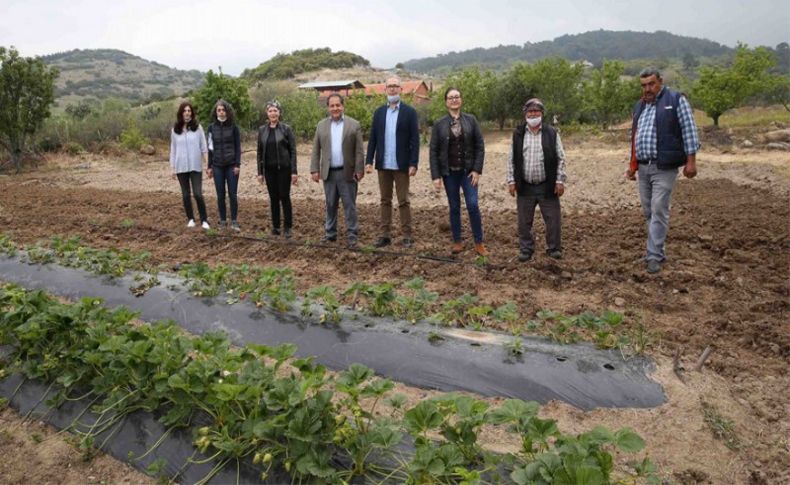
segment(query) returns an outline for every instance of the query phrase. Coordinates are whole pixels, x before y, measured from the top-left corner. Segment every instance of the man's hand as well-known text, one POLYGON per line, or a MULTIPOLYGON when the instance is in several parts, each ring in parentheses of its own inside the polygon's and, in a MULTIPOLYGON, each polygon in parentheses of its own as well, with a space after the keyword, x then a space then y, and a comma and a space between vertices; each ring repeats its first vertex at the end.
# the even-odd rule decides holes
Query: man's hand
POLYGON ((293 174, 291 178, 291 182, 294 186, 298 185, 298 176, 299 175, 293 174))
POLYGON ((433 184, 436 190, 440 190, 442 187, 442 179, 440 178, 438 178, 433 180, 433 184))
POLYGON ((234 166, 233 170, 234 176, 238 176, 240 172, 240 167, 238 166, 234 166))
POLYGON ((319 181, 319 172, 311 172, 311 178, 314 182, 318 183, 319 181))
POLYGON ((686 164, 683 168, 683 175, 688 178, 693 178, 697 175, 697 171, 695 158, 690 157, 686 164))
POLYGON ((207 168, 206 171, 207 176, 209 179, 213 178, 213 169, 211 168, 207 168))
POLYGON ((636 171, 634 171, 629 168, 625 171, 624 175, 626 179, 631 180, 636 180, 636 171))
POLYGON ((354 177, 357 182, 359 182, 363 179, 365 174, 364 171, 363 172, 359 172, 354 174, 354 177))
POLYGON ((508 184, 508 190, 510 195, 514 197, 515 197, 516 193, 516 184, 514 183, 510 183, 512 184, 508 184))
POLYGON ((556 183, 555 186, 554 193, 559 197, 560 197, 564 194, 564 190, 565 190, 564 184, 558 183, 556 183))
POLYGON ((366 166, 366 170, 365 170, 367 174, 369 174, 373 173, 373 164, 367 164, 366 166))
POLYGON ((410 177, 414 176, 417 172, 417 167, 415 166, 410 166, 408 172, 410 177))
POLYGON ((477 187, 478 183, 479 183, 480 173, 474 171, 470 172, 470 173, 468 177, 471 179, 471 183, 472 187, 477 187))
POLYGON ((257 178, 258 182, 262 185, 264 185, 264 176, 262 175, 258 175, 257 178))

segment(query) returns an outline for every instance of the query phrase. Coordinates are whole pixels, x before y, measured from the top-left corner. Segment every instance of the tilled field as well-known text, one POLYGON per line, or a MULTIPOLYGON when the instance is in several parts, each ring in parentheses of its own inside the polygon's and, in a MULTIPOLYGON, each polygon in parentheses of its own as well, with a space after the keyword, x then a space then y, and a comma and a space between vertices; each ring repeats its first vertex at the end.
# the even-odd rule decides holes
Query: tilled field
MULTIPOLYGON (((619 182, 620 164, 608 162, 609 152, 598 146, 575 151, 576 158, 589 157, 591 166, 577 171, 579 194, 564 205, 563 235, 564 259, 555 262, 542 254, 542 223, 537 222, 538 252, 531 263, 517 263, 515 203, 496 184, 483 204, 483 221, 491 257, 489 266, 475 266, 471 243, 457 263, 416 258, 415 254, 449 257, 449 234, 444 196, 425 190, 425 179, 417 183, 413 210, 416 246, 407 251, 394 245, 399 254, 375 254, 342 250, 342 242, 324 247, 302 244, 320 239, 323 231, 323 203, 318 185, 294 194, 295 236, 289 244, 280 239, 253 240, 261 232, 268 232, 268 202, 258 194, 240 200, 243 239, 224 233, 215 238, 186 228, 175 181, 159 190, 119 182, 100 189, 91 179, 112 176, 118 180, 137 180, 144 170, 162 185, 167 164, 118 165, 113 173, 104 169, 47 169, 18 177, 0 177, 0 227, 18 243, 31 243, 56 235, 78 235, 87 246, 151 251, 154 262, 167 266, 196 261, 256 264, 291 267, 302 290, 325 283, 342 289, 354 281, 401 282, 420 275, 430 288, 448 299, 469 292, 494 305, 515 300, 524 316, 545 308, 567 314, 614 309, 641 320, 657 335, 650 353, 661 359, 671 358, 680 347, 685 368, 690 368, 707 345, 714 349, 704 371, 719 384, 705 399, 717 403, 723 415, 732 417, 743 445, 736 452, 721 448, 738 483, 780 483, 788 479, 788 379, 790 284, 790 204, 787 179, 772 165, 741 166, 710 160, 709 174, 698 180, 679 182, 674 197, 668 252, 670 260, 659 275, 647 275, 639 259, 644 247, 644 225, 633 186, 619 182), (590 183, 604 166, 618 174, 590 183), (760 176, 770 180, 772 187, 760 186, 760 176)), ((374 181, 364 180, 360 208, 361 244, 375 241, 378 206, 374 181)), ((675 478, 684 483, 716 482, 717 472, 691 467, 675 470, 675 478)), ((688 463, 698 463, 693 443, 663 443, 689 453, 688 463)), ((494 150, 491 179, 500 175, 501 154, 494 150)), ((207 199, 211 221, 216 220, 215 200, 207 199)), ((666 426, 685 426, 668 414, 666 426)), ((213 188, 204 181, 204 193, 213 194, 213 188)), ((699 387, 701 377, 695 377, 692 384, 699 387)))

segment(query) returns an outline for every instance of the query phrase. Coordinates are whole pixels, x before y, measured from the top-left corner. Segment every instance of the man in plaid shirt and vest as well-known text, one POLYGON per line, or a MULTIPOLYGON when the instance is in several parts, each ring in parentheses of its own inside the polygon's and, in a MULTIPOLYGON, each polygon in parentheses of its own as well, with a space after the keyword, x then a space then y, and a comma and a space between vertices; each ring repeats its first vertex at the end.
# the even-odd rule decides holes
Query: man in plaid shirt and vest
POLYGON ((700 145, 692 110, 685 96, 662 85, 662 79, 657 69, 647 68, 640 73, 642 96, 634 107, 632 127, 631 160, 625 176, 634 181, 638 172, 640 199, 647 225, 648 238, 645 258, 647 273, 658 273, 666 259, 664 245, 669 225, 670 198, 677 178, 678 168, 683 167, 683 175, 690 179, 697 175, 696 154, 700 145))
POLYGON ((561 233, 561 214, 559 197, 563 196, 566 181, 565 162, 565 154, 559 134, 554 128, 542 123, 545 110, 543 102, 536 97, 527 101, 523 107, 526 119, 514 130, 511 149, 507 167, 507 182, 510 195, 517 196, 519 250, 519 261, 530 261, 536 248, 532 232, 535 208, 539 205, 546 229, 546 252, 550 258, 558 259, 562 258, 561 233))

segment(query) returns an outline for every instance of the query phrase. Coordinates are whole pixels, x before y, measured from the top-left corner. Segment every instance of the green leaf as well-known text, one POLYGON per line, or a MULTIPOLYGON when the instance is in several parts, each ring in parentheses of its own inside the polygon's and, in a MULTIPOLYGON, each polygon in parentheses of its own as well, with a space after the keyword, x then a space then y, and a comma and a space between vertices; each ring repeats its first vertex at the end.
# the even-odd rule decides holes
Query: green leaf
POLYGON ((623 428, 615 433, 615 444, 620 450, 631 453, 640 452, 645 446, 645 442, 641 437, 629 428, 623 428))
POLYGON ((413 435, 419 435, 437 427, 443 422, 443 416, 438 410, 435 403, 428 401, 423 401, 406 412, 404 418, 404 424, 407 430, 413 435))
POLYGON ((525 421, 530 418, 537 415, 540 405, 536 402, 532 401, 528 402, 516 399, 508 399, 500 407, 489 411, 487 414, 487 421, 492 424, 518 423, 521 419, 525 421))

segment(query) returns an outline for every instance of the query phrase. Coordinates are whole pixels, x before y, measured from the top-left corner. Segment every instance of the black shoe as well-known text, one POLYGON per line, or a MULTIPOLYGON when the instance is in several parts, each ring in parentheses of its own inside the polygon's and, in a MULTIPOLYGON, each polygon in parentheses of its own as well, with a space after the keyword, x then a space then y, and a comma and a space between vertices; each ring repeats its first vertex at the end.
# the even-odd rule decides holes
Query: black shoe
POLYGON ((337 237, 335 236, 326 236, 326 235, 322 237, 321 242, 324 243, 333 243, 337 241, 337 237))
POLYGON ((391 244, 391 239, 388 237, 381 237, 372 245, 376 248, 381 248, 387 246, 391 244))
POLYGON ((530 261, 532 258, 532 253, 528 252, 520 252, 518 256, 518 260, 522 262, 530 261))
POLYGON ((562 259, 562 251, 560 250, 552 250, 547 252, 547 253, 550 258, 557 259, 557 260, 562 259))
POLYGON ((404 237, 401 242, 401 245, 406 248, 410 248, 413 246, 414 242, 412 238, 408 237, 404 237))
POLYGON ((285 239, 291 239, 292 236, 292 232, 291 228, 285 228, 284 231, 284 235, 285 239))
POLYGON ((660 262, 656 260, 648 260, 647 265, 646 271, 649 273, 653 274, 657 273, 661 271, 661 262, 660 262))
POLYGON ((278 236, 282 233, 281 232, 279 228, 275 228, 273 227, 271 231, 272 235, 277 236, 278 236))

